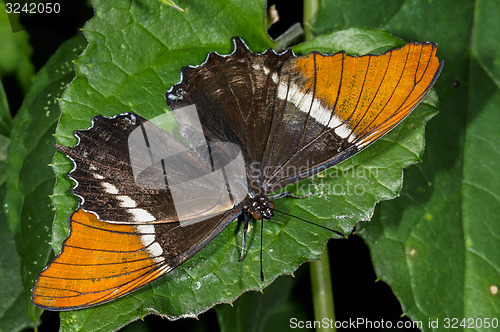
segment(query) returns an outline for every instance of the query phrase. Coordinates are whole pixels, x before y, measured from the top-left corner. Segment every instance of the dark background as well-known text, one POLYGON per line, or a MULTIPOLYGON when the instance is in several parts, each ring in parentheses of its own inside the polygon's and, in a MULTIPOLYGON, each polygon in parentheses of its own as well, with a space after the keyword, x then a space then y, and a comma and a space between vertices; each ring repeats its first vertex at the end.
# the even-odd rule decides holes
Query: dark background
MULTIPOLYGON (((362 239, 354 234, 348 239, 329 241, 329 249, 336 316, 336 320, 342 321, 359 318, 365 318, 372 321, 389 320, 395 322, 409 318, 401 318, 402 310, 398 301, 387 284, 377 280, 371 262, 369 251, 362 239)), ((20 21, 29 35, 33 51, 31 60, 38 72, 48 59, 65 40, 75 35, 93 15, 93 10, 85 0, 62 0, 61 5, 61 13, 57 15, 21 15, 20 21)), ((153 315, 148 316, 142 321, 135 322, 125 327, 123 331, 149 331, 170 329, 175 330, 179 329, 196 331, 219 330, 216 313, 213 309, 199 316, 199 320, 187 319, 172 322, 153 315)), ((275 39, 291 25, 302 20, 302 1, 280 0, 269 2, 268 6, 275 4, 281 19, 269 29, 270 36, 275 39)), ((304 264, 295 274, 294 285, 291 297, 300 304, 302 313, 310 320, 314 320, 308 264, 304 264)), ((15 113, 20 106, 24 96, 22 90, 13 77, 6 77, 3 82, 12 112, 15 113)), ((45 312, 42 317, 42 324, 38 331, 54 331, 58 329, 58 313, 45 312)))

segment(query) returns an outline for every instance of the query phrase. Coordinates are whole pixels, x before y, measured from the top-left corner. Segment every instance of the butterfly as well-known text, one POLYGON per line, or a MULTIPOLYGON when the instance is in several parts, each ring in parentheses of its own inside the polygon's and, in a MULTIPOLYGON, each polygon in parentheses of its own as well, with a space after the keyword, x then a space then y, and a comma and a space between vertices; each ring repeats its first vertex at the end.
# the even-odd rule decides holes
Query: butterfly
POLYGON ((134 291, 171 271, 195 255, 239 216, 247 222, 251 219, 270 219, 275 209, 273 192, 328 169, 361 151, 397 125, 416 107, 435 82, 443 66, 436 57, 437 44, 431 43, 411 43, 379 55, 352 56, 341 52, 329 56, 315 52, 298 57, 290 50, 277 54, 272 49, 260 54, 252 53, 240 38, 234 38, 235 50, 230 56, 210 53, 203 65, 182 68, 182 79, 167 92, 166 100, 180 124, 181 139, 163 143, 171 137, 149 121, 131 112, 111 117, 95 116, 89 129, 75 131, 79 141, 74 147, 58 146, 76 165, 69 175, 77 184, 72 192, 80 198, 79 208, 70 218, 71 230, 60 255, 39 274, 32 290, 32 302, 42 308, 52 310, 73 310, 102 304, 134 291))

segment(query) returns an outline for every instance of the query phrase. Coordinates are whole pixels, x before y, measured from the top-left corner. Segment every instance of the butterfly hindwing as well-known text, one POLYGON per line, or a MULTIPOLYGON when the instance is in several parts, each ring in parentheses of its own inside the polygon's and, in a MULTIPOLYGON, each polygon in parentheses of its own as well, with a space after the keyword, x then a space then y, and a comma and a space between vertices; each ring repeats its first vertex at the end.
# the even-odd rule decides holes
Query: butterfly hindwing
POLYGON ((178 222, 138 225, 111 224, 97 219, 95 215, 78 209, 71 217, 71 234, 65 242, 61 254, 43 271, 39 275, 32 291, 32 302, 39 306, 51 310, 71 310, 95 305, 107 302, 126 294, 155 280, 180 265, 199 251, 225 228, 241 211, 236 210, 208 219, 203 222, 192 225, 181 226, 178 222))

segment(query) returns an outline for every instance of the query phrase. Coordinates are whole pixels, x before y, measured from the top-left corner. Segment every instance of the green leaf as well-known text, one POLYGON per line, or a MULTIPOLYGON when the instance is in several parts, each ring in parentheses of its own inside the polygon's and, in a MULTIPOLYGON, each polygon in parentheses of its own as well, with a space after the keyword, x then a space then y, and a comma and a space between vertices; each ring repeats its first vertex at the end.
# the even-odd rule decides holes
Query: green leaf
POLYGON ((3 78, 8 75, 14 75, 22 88, 26 91, 31 84, 34 76, 34 67, 30 59, 32 51, 31 45, 29 43, 29 37, 25 31, 21 31, 13 33, 11 28, 9 19, 6 12, 4 3, 0 3, 0 39, 1 43, 0 52, 0 78, 3 78))
POLYGON ((5 181, 5 167, 6 163, 8 146, 10 145, 10 135, 12 120, 5 93, 3 86, 0 80, 0 188, 5 181))
POLYGON ((311 25, 313 34, 317 36, 333 30, 349 27, 367 27, 374 28, 381 27, 395 15, 401 8, 404 4, 406 0, 382 0, 360 1, 354 3, 343 0, 318 0, 320 9, 311 25))
POLYGON ((53 133, 60 114, 57 99, 66 88, 75 75, 71 61, 82 52, 86 42, 82 35, 66 42, 49 60, 45 66, 40 70, 21 107, 12 124, 11 144, 6 165, 7 187, 7 193, 4 206, 7 216, 8 225, 15 236, 17 249, 21 256, 21 262, 22 266, 21 275, 25 291, 24 300, 27 304, 31 319, 36 323, 42 311, 30 304, 29 294, 36 276, 47 263, 52 251, 49 244, 51 223, 54 217, 54 209, 49 197, 54 185, 55 176, 49 165, 55 152, 53 133))
MULTIPOLYGON (((292 277, 287 276, 278 279, 271 285, 264 290, 262 294, 257 292, 251 292, 243 294, 234 304, 228 305, 221 305, 216 307, 219 325, 222 332, 226 331, 230 332, 243 331, 251 332, 252 331, 261 331, 276 324, 282 327, 288 324, 288 318, 283 319, 278 316, 273 317, 273 313, 278 310, 281 305, 290 303, 291 292, 295 281, 292 277), (275 323, 273 319, 279 321, 275 323)), ((296 307, 299 304, 295 303, 296 307)))
MULTIPOLYGON (((25 294, 20 275, 21 269, 20 259, 16 249, 14 238, 13 234, 9 231, 7 223, 2 221, 6 219, 3 209, 0 213, 0 240, 2 245, 2 249, 0 253, 0 297, 2 300, 0 303, 0 326, 3 331, 19 331, 25 328, 34 325, 26 311, 25 294)), ((4 201, 6 185, 0 185, 0 202, 4 201)))
POLYGON ((464 316, 500 317, 500 295, 497 291, 500 287, 500 226, 497 212, 500 208, 500 176, 497 170, 500 163, 500 150, 497 145, 500 140, 500 132, 498 128, 500 101, 500 40, 493 38, 494 31, 500 28, 500 23, 497 19, 500 15, 500 2, 478 1, 474 17, 475 27, 473 36, 470 72, 470 89, 464 160, 462 203, 464 240, 465 248, 465 265, 464 316))
MULTIPOLYGON (((77 143, 73 130, 89 128, 93 116, 133 112, 147 118, 152 118, 167 111, 164 94, 171 86, 179 81, 181 67, 188 65, 197 65, 203 62, 208 52, 217 51, 221 54, 229 54, 233 49, 231 38, 240 35, 254 52, 259 52, 274 45, 264 31, 265 1, 213 1, 209 3, 201 0, 181 3, 185 13, 163 6, 159 1, 145 1, 141 3, 94 1, 96 15, 83 29, 90 43, 85 54, 76 61, 77 77, 61 99, 62 115, 56 138, 62 144, 70 146, 77 143)), ((260 282, 258 227, 252 228, 248 239, 248 249, 244 262, 238 262, 241 240, 240 226, 235 222, 191 260, 159 280, 129 295, 98 307, 61 314, 61 330, 112 330, 153 312, 170 318, 194 317, 219 302, 233 302, 243 291, 262 289, 279 275, 293 273, 301 263, 318 258, 331 233, 295 220, 278 216, 264 225, 264 265, 265 283, 260 282)), ((431 94, 401 125, 364 152, 328 172, 291 187, 289 191, 305 194, 313 190, 316 194, 303 200, 285 199, 279 201, 279 208, 300 217, 350 232, 357 221, 370 219, 376 202, 396 196, 402 186, 402 168, 417 161, 423 149, 423 127, 426 121, 435 114, 436 96, 431 94)), ((353 39, 357 42, 349 44, 349 51, 355 53, 370 53, 401 45, 401 41, 377 30, 360 29, 335 33, 296 47, 296 52, 304 52, 319 49, 332 53, 346 48, 333 41, 353 39)), ((77 199, 69 192, 73 185, 65 175, 73 166, 69 159, 58 153, 53 162, 58 179, 54 192, 54 202, 58 210, 53 232, 53 244, 58 251, 68 232, 68 217, 77 206, 77 199)))
POLYGON ((7 219, 3 206, 6 194, 5 173, 5 169, 7 150, 10 143, 11 119, 6 97, 0 81, 0 203, 3 207, 0 211, 0 241, 2 248, 0 255, 0 297, 2 300, 0 303, 0 327, 6 331, 18 331, 33 325, 29 317, 26 312, 24 297, 25 292, 21 280, 20 273, 21 269, 19 256, 17 252, 13 235, 8 228, 8 223, 3 221, 7 219))
POLYGON ((366 28, 361 28, 357 27, 338 31, 334 33, 327 33, 317 36, 312 40, 297 46, 293 48, 295 52, 304 54, 312 50, 324 53, 330 53, 333 51, 339 51, 344 50, 349 53, 355 55, 374 54, 381 53, 391 48, 402 46, 406 42, 397 39, 385 31, 366 28))
POLYGON ((500 193, 499 179, 496 171, 499 160, 497 144, 499 140, 498 128, 499 90, 499 41, 496 35, 498 28, 499 3, 494 1, 386 1, 363 2, 363 7, 350 1, 322 1, 321 10, 336 14, 332 18, 320 13, 313 25, 318 34, 341 27, 364 26, 384 28, 406 40, 433 41, 439 43, 438 56, 446 61, 443 71, 435 86, 440 96, 440 113, 426 128, 426 148, 422 164, 409 168, 405 175, 405 185, 399 198, 379 205, 370 223, 361 225, 360 234, 369 245, 377 276, 389 284, 401 302, 404 313, 416 321, 423 321, 423 330, 430 330, 428 320, 448 318, 500 317, 500 295, 494 292, 500 281, 500 225, 497 215, 500 193))

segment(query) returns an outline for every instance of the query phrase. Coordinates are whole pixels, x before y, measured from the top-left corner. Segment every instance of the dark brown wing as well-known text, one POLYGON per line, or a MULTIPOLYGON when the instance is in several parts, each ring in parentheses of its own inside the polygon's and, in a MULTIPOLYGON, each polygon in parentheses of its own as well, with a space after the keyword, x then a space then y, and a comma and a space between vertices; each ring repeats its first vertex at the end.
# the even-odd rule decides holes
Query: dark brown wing
MULTIPOLYGON (((170 222, 177 221, 176 211, 165 172, 168 171, 170 181, 175 180, 178 184, 211 172, 211 169, 207 167, 193 151, 187 149, 174 139, 169 139, 169 134, 153 125, 145 119, 132 113, 128 113, 110 118, 100 116, 94 117, 92 127, 86 130, 75 131, 80 143, 73 147, 57 146, 58 149, 70 157, 75 163, 75 168, 68 174, 77 184, 73 192, 80 197, 80 206, 83 210, 95 213, 100 220, 118 223, 170 222), (155 158, 151 152, 153 144, 160 147, 186 151, 175 156, 175 162, 169 162, 167 158, 155 158), (138 143, 130 144, 130 138, 134 132, 139 134, 138 143), (134 173, 132 165, 136 165, 140 172, 134 173)), ((201 192, 208 188, 199 187, 201 192)), ((193 201, 193 206, 199 206, 193 201)))

